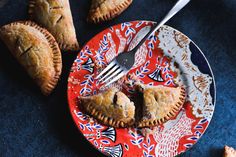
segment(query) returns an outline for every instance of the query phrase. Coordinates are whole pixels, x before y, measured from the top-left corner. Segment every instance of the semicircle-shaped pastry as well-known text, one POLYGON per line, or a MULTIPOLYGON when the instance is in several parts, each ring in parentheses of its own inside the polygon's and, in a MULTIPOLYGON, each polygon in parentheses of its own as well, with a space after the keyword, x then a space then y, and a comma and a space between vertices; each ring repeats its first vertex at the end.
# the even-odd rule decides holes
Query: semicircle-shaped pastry
POLYGON ((42 93, 48 96, 56 86, 61 73, 62 65, 61 53, 57 43, 52 35, 46 30, 42 28, 36 24, 30 21, 23 21, 19 22, 15 22, 4 26, 0 28, 0 37, 7 46, 13 55, 24 68, 41 89, 42 93))
POLYGON ((106 91, 97 95, 92 96, 88 97, 79 97, 80 101, 81 101, 82 107, 86 112, 94 117, 103 123, 103 124, 115 127, 128 127, 134 125, 135 120, 134 118, 135 112, 135 108, 134 103, 130 101, 130 100, 125 94, 121 92, 116 88, 111 88, 106 91))
POLYGON ((55 38, 58 43, 60 48, 65 51, 76 51, 79 49, 79 45, 76 36, 76 34, 73 22, 72 15, 70 8, 69 0, 29 0, 29 14, 30 18, 47 29, 55 38))
POLYGON ((119 15, 127 8, 129 7, 129 6, 132 2, 132 0, 92 0, 92 2, 91 6, 87 20, 88 22, 95 23, 99 23, 101 22, 110 20, 119 15))
POLYGON ((174 87, 156 86, 150 87, 152 86, 145 86, 143 85, 138 88, 140 88, 143 95, 142 117, 138 123, 138 127, 148 127, 155 126, 161 124, 165 122, 169 119, 173 117, 178 113, 185 101, 185 89, 182 87, 174 87))

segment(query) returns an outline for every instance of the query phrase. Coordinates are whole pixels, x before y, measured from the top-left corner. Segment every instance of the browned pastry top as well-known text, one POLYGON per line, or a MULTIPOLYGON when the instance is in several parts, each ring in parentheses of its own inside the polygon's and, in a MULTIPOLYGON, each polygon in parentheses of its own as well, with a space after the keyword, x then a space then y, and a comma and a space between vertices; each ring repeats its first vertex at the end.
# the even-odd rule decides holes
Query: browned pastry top
POLYGON ((51 34, 46 30, 40 27, 34 23, 29 21, 23 22, 16 22, 3 26, 0 30, 0 37, 8 47, 13 55, 20 63, 28 73, 35 81, 41 89, 42 92, 46 95, 50 94, 56 85, 60 76, 62 67, 61 54, 60 50, 55 40, 51 34))
POLYGON ((185 92, 184 88, 180 87, 174 87, 156 86, 152 87, 146 86, 142 86, 141 88, 143 95, 143 109, 142 113, 143 113, 141 120, 138 125, 140 127, 145 127, 154 126, 162 123, 174 116, 176 115, 181 108, 185 100, 185 92))
POLYGON ((126 95, 115 88, 111 88, 106 91, 97 95, 92 96, 88 97, 80 97, 84 110, 105 124, 116 127, 125 127, 132 126, 134 123, 134 119, 135 109, 134 105, 126 95))
POLYGON ((79 49, 79 45, 77 40, 71 12, 70 7, 69 0, 30 0, 29 3, 29 12, 30 18, 38 23, 47 29, 54 36, 58 43, 61 49, 67 51, 67 50, 71 50, 75 51, 79 49))
POLYGON ((132 2, 132 0, 92 0, 92 2, 87 21, 94 23, 99 23, 105 21, 110 20, 122 13, 132 2))

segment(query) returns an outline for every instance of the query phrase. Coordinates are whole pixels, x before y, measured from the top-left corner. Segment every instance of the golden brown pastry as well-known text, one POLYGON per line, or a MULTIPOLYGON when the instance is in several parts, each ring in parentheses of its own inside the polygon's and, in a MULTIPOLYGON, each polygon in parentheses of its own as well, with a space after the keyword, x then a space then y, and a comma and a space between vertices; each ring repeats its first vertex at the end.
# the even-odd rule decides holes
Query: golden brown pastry
POLYGON ((141 120, 138 123, 138 127, 146 127, 155 126, 163 123, 169 119, 173 117, 178 113, 185 101, 185 89, 182 87, 175 87, 177 88, 172 87, 158 86, 153 86, 153 87, 141 85, 142 86, 138 86, 143 94, 142 116, 141 120))
POLYGON ((99 23, 105 21, 110 20, 122 13, 132 2, 132 0, 92 0, 92 2, 91 6, 87 20, 92 23, 99 23))
POLYGON ((0 28, 0 37, 10 50, 13 55, 19 62, 33 79, 38 85, 40 87, 43 94, 48 95, 50 94, 56 85, 60 76, 62 67, 61 53, 57 43, 52 35, 46 30, 40 27, 36 24, 30 21, 20 22, 15 22, 4 26, 0 28))
POLYGON ((225 149, 224 153, 224 157, 236 157, 236 150, 234 148, 227 146, 225 146, 224 149, 225 149))
POLYGON ((81 101, 83 109, 88 113, 106 125, 112 126, 115 127, 128 127, 133 125, 135 121, 134 118, 135 112, 135 108, 134 103, 130 101, 130 100, 125 94, 121 92, 116 88, 111 88, 106 91, 97 95, 92 96, 88 97, 81 97, 79 98, 81 101))
POLYGON ((70 7, 69 0, 29 0, 29 12, 30 18, 47 29, 54 36, 58 43, 60 48, 65 51, 70 50, 75 51, 79 49, 79 45, 77 40, 71 12, 70 7))

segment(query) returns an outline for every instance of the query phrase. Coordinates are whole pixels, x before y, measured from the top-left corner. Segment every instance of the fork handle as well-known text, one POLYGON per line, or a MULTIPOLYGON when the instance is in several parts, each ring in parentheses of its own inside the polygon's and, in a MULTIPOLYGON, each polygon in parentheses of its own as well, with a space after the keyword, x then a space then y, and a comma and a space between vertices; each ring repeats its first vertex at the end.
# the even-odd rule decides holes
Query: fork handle
POLYGON ((145 36, 139 43, 136 47, 132 49, 132 50, 135 54, 140 47, 141 46, 145 43, 146 39, 152 34, 154 33, 163 25, 177 13, 185 6, 191 1, 189 0, 178 0, 178 1, 174 6, 162 20, 160 23, 156 23, 151 29, 148 34, 145 35, 145 36))

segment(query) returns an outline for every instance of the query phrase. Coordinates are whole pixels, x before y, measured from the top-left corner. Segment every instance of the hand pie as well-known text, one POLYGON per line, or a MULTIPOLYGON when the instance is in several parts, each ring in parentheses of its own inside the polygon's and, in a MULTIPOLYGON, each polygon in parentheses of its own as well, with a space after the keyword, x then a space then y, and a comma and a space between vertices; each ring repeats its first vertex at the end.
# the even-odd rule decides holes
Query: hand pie
POLYGON ((29 12, 30 18, 47 29, 55 38, 59 45, 61 49, 66 51, 70 50, 75 51, 79 49, 79 45, 77 40, 71 12, 70 7, 69 0, 29 0, 29 12))
POLYGON ((130 100, 126 95, 115 88, 111 88, 106 91, 97 95, 92 96, 88 97, 80 97, 79 100, 80 98, 82 104, 82 108, 89 114, 96 118, 100 121, 106 125, 112 126, 115 127, 128 127, 133 125, 135 121, 134 117, 135 113, 135 108, 134 103, 130 101, 130 100))
POLYGON ((225 145, 224 150, 225 148, 224 157, 236 157, 236 150, 235 149, 231 147, 226 146, 225 145))
POLYGON ((141 120, 138 123, 138 127, 146 127, 155 126, 163 123, 172 117, 174 117, 178 112, 181 108, 185 101, 185 89, 181 87, 174 88, 174 87, 155 86, 151 87, 147 86, 140 86, 141 91, 143 94, 142 116, 141 120))
POLYGON ((87 20, 92 23, 99 23, 105 21, 110 20, 122 13, 132 2, 132 0, 92 0, 92 2, 88 17, 88 19, 87 20))
POLYGON ((61 72, 62 65, 61 54, 60 50, 53 36, 46 30, 40 27, 34 23, 29 21, 21 22, 16 22, 3 26, 0 30, 0 37, 4 42, 10 50, 13 55, 19 62, 33 79, 38 85, 40 87, 43 94, 48 95, 50 94, 56 85, 60 76, 61 72))

